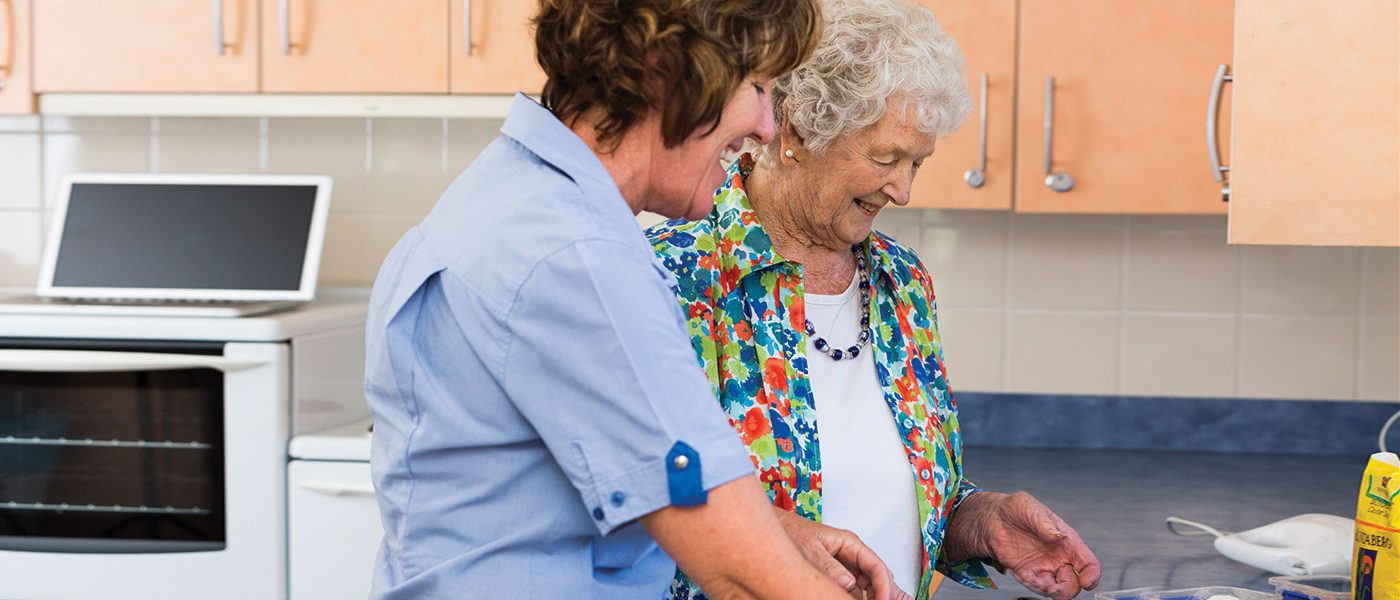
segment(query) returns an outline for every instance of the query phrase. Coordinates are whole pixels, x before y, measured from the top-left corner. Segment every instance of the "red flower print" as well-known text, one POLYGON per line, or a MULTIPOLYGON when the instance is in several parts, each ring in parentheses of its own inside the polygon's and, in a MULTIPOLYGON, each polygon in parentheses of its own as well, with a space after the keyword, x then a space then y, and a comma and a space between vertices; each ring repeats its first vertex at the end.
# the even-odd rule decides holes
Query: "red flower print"
POLYGON ((926 484, 931 483, 933 479, 934 468, 930 462, 924 457, 917 457, 913 463, 917 479, 926 484))
POLYGON ((769 357, 765 363, 764 376, 764 380, 765 386, 769 389, 785 392, 788 392, 788 380, 786 370, 786 364, 784 360, 778 357, 769 357))
POLYGON ((753 338, 752 328, 747 321, 738 321, 733 327, 736 338, 745 341, 751 341, 753 338))
POLYGON ((746 445, 752 444, 756 440, 762 436, 771 432, 771 428, 764 412, 760 407, 754 407, 745 413, 742 423, 741 438, 746 445))

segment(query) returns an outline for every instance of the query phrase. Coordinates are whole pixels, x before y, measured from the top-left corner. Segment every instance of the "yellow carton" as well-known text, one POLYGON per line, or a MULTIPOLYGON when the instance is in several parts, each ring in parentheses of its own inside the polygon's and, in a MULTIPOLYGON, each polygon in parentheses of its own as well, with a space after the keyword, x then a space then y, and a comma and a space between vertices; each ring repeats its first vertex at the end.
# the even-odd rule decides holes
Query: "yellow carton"
POLYGON ((1393 504, 1400 495, 1400 457, 1389 452, 1373 454, 1363 476, 1358 497, 1352 582, 1353 600, 1400 600, 1400 547, 1400 510, 1393 510, 1393 504))

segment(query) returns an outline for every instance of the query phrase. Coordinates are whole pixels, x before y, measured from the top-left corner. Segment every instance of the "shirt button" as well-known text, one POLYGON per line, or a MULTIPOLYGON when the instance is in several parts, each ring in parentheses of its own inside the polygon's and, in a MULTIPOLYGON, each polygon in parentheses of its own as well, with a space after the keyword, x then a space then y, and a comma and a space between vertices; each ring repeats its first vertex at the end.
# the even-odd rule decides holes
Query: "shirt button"
POLYGON ((592 512, 592 516, 597 520, 604 520, 604 511, 600 508, 594 508, 592 512))
POLYGON ((620 507, 624 504, 626 496, 625 494, 619 491, 612 494, 610 498, 611 504, 615 507, 620 507))
POLYGON ((674 458, 673 464, 676 469, 683 470, 687 468, 690 462, 687 456, 679 455, 674 458))

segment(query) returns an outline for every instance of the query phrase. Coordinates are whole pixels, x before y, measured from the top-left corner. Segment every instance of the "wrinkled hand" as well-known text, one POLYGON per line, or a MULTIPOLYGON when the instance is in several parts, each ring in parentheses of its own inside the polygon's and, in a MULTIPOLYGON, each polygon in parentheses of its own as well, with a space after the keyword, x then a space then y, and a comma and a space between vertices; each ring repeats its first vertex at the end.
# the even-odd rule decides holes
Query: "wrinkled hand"
POLYGON ((1076 532, 1046 506, 1027 493, 1002 494, 991 492, 979 492, 968 497, 950 519, 948 537, 957 539, 953 543, 972 556, 992 558, 998 562, 1029 590, 1056 600, 1069 600, 1084 590, 1093 590, 1100 581, 1100 566, 1098 560, 1076 532))
POLYGON ((857 599, 870 600, 914 600, 894 584, 892 574, 880 558, 852 532, 819 524, 787 511, 774 507, 779 521, 789 537, 800 550, 808 561, 857 599))

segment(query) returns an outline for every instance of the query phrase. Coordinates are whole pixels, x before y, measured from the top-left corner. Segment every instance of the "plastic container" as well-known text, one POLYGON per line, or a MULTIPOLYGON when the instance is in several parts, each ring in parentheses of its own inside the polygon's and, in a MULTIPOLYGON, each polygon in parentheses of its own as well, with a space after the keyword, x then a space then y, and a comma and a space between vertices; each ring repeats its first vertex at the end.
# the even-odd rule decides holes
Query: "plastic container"
POLYGON ((1271 577, 1268 581, 1280 594, 1283 600, 1351 600, 1351 582, 1349 577, 1342 575, 1315 575, 1313 576, 1281 576, 1271 577))
POLYGON ((1147 595, 1165 590, 1165 588, 1157 586, 1153 586, 1111 591, 1103 591, 1095 593, 1095 600, 1147 600, 1147 595))
POLYGON ((1216 600, 1226 600, 1232 598, 1240 600, 1280 600, 1280 594, 1226 586, 1205 586, 1207 587, 1183 588, 1149 592, 1143 596, 1143 600, 1209 600, 1214 597, 1221 596, 1225 597, 1216 600))

